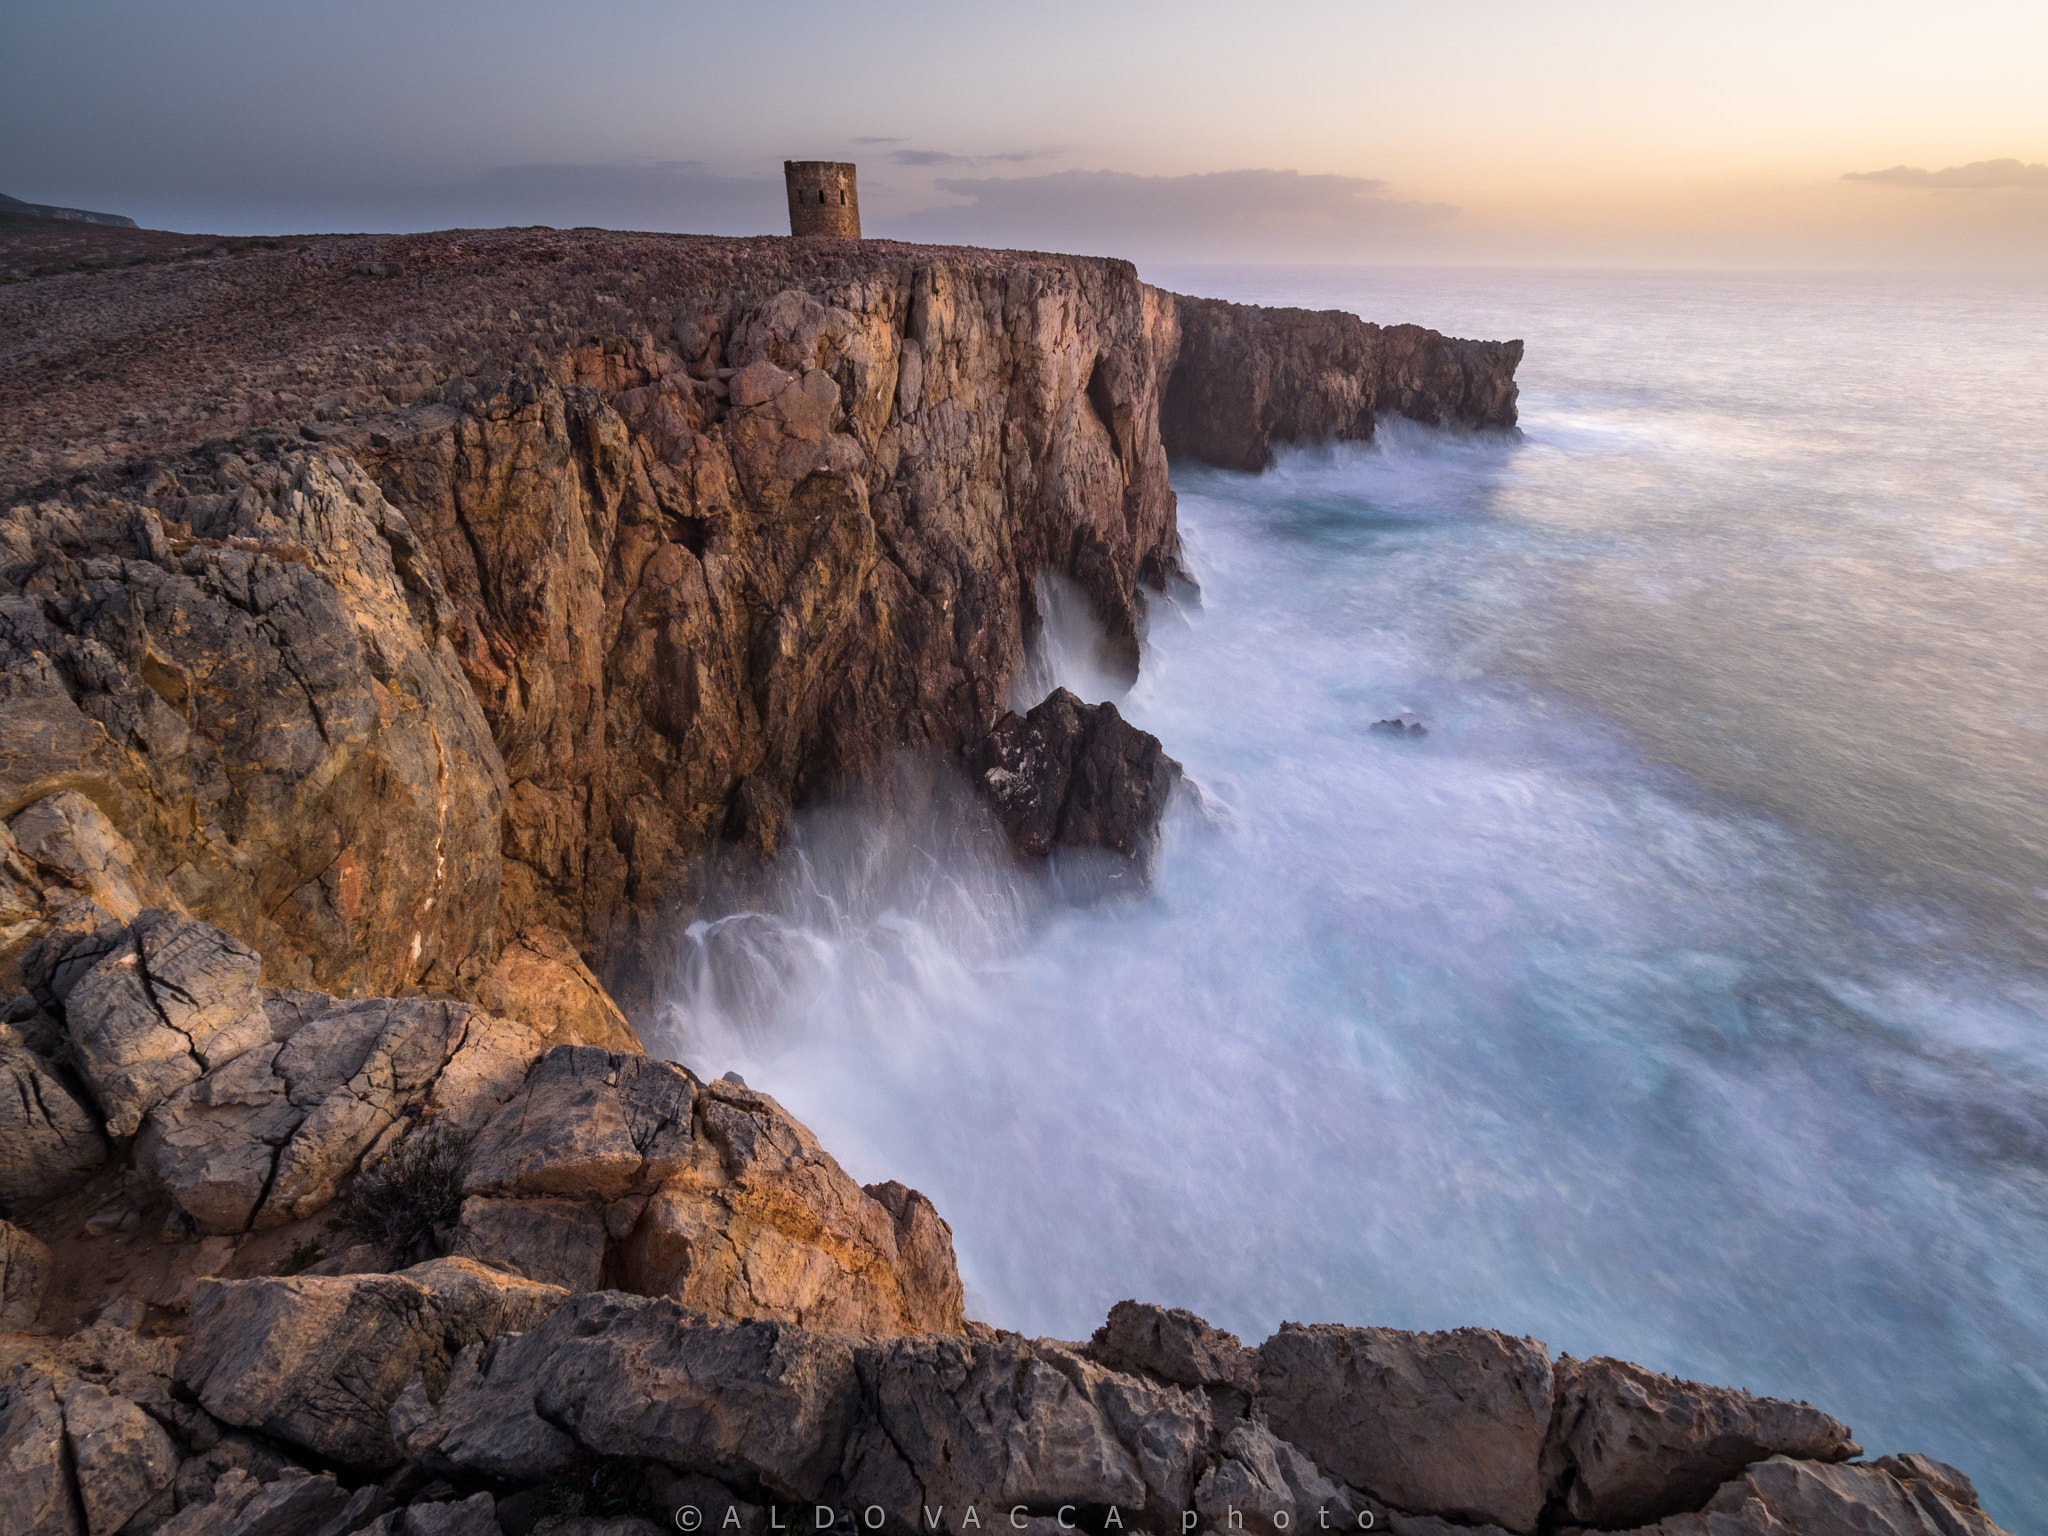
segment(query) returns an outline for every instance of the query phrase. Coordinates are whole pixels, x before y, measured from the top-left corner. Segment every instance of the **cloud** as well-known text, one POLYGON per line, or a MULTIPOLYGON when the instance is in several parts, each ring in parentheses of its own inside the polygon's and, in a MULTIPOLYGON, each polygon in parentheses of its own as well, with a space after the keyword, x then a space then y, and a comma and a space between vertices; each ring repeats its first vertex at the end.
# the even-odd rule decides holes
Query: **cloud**
POLYGON ((1055 146, 1041 149, 993 153, 984 155, 964 155, 934 150, 904 150, 894 152, 890 157, 896 164, 914 167, 927 167, 947 165, 972 166, 1000 163, 1024 163, 1064 153, 1062 147, 1055 146))
POLYGON ((1976 162, 1935 171, 1901 165, 1878 171, 1845 173, 1842 179, 1863 181, 1884 187, 1976 191, 2011 189, 2048 192, 2048 164, 2026 164, 2017 159, 2008 158, 1976 162))
POLYGON ((1168 177, 1101 171, 1071 171, 1024 177, 940 179, 939 189, 970 201, 956 206, 928 209, 889 221, 888 233, 909 239, 1144 256, 1356 258, 1403 246, 1453 220, 1459 211, 1450 205, 1389 198, 1383 181, 1340 175, 1306 175, 1290 170, 1248 169, 1168 177))
POLYGON ((906 143, 907 139, 900 137, 874 136, 860 136, 854 138, 851 142, 863 145, 877 145, 906 143))

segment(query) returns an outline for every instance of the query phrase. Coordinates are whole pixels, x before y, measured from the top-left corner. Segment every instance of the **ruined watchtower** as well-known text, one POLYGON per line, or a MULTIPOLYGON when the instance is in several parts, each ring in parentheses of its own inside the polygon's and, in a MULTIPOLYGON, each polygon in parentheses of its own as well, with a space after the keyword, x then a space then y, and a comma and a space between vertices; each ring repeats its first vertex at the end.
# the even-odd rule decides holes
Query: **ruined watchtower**
POLYGON ((848 162, 786 161, 784 166, 792 235, 860 239, 861 235, 855 165, 848 162))

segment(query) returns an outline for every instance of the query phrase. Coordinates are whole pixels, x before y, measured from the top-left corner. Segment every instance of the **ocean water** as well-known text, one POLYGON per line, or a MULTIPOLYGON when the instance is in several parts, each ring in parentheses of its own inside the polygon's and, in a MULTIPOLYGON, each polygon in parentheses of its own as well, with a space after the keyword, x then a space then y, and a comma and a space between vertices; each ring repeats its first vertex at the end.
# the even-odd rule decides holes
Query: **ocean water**
MULTIPOLYGON (((663 1044, 704 1072, 737 1069, 808 1122, 856 1177, 913 1183, 951 1220, 973 1315, 1028 1332, 1082 1338, 1126 1295, 1186 1306, 1254 1341, 1288 1318, 1433 1329, 1474 1323, 1825 1407, 1853 1425, 1869 1454, 1916 1448, 1965 1468, 2009 1529, 2048 1531, 2048 369, 2048 282, 2015 278, 1207 269, 1146 272, 1167 287, 1254 302, 1306 304, 1528 342, 1518 434, 1465 434, 1390 423, 1374 445, 1295 449, 1262 476, 1175 467, 1188 558, 1201 598, 1154 606, 1141 679, 1118 704, 1183 762, 1193 785, 1168 822, 1150 896, 1084 907, 1014 870, 964 795, 910 826, 847 804, 810 813, 774 887, 747 911, 696 924, 680 953, 663 1044), (1394 739, 1369 726, 1404 711, 1428 732, 1394 739)), ((1105 697, 1065 593, 1048 590, 1051 644, 1039 672, 1105 697)))

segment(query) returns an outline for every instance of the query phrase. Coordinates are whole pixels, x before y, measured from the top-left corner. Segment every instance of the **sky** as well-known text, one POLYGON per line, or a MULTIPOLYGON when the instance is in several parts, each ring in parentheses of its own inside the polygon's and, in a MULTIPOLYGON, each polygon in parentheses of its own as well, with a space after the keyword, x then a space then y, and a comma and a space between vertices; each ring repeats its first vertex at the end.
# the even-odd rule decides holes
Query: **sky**
POLYGON ((349 0, 9 0, 0 10, 0 193, 126 214, 151 227, 220 234, 403 230, 541 223, 737 234, 787 231, 779 164, 785 157, 856 161, 866 234, 1178 260, 1567 266, 2048 268, 2048 5, 2038 0, 1726 0, 1712 7, 1597 0, 1406 0, 984 4, 968 0, 537 3, 533 0, 349 0))

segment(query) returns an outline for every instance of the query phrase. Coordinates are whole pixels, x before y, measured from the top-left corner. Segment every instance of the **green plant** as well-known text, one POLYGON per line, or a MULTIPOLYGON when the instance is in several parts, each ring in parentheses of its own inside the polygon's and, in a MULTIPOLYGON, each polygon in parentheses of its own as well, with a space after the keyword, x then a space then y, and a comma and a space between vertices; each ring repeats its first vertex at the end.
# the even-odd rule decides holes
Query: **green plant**
POLYGON ((469 1137, 438 1122, 411 1132, 393 1144, 380 1159, 359 1171, 341 1203, 340 1218, 361 1237, 400 1257, 413 1260, 432 1256, 437 1246, 436 1229, 451 1225, 459 1214, 469 1137))

